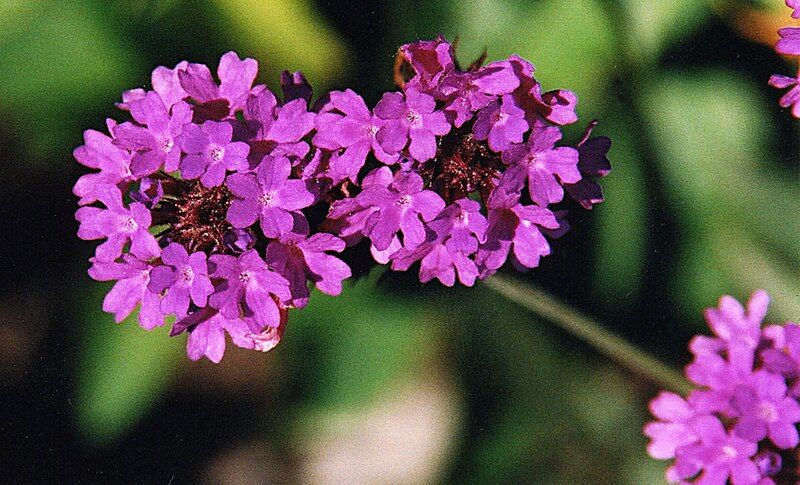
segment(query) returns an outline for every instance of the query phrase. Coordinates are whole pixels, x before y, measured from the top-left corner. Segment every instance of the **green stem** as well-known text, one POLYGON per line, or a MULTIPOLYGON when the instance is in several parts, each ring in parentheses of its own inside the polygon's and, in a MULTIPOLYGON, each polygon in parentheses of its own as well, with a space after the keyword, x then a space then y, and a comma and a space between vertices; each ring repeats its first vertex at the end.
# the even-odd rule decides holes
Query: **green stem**
POLYGON ((499 275, 494 275, 485 281, 485 285, 497 293, 560 327, 596 349, 601 353, 618 364, 660 386, 686 395, 693 387, 680 373, 633 345, 607 330, 603 326, 540 289, 527 285, 522 285, 499 275))

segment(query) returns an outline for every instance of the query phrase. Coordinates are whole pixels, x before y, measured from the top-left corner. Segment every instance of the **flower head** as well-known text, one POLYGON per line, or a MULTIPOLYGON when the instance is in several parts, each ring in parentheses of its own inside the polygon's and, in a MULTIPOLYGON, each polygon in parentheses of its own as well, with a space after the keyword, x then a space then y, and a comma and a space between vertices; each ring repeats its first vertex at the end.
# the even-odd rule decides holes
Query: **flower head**
POLYGON ((73 152, 77 161, 93 171, 77 180, 79 238, 99 241, 89 274, 97 280, 116 281, 103 306, 120 321, 139 306, 139 323, 149 329, 162 324, 168 314, 177 317, 171 335, 188 333, 187 352, 192 359, 221 360, 227 338, 240 347, 267 351, 280 341, 290 309, 304 307, 311 297, 310 282, 321 292, 336 296, 352 272, 347 262, 367 254, 353 247, 363 242, 374 262, 402 272, 418 264, 419 281, 471 285, 497 271, 508 259, 519 269, 535 268, 551 248, 549 240, 567 232, 566 211, 557 206, 566 191, 586 208, 603 200, 596 180, 609 172, 607 138, 588 138, 593 124, 576 147, 560 146, 560 125, 575 121, 576 96, 567 90, 544 92, 533 76, 533 65, 516 55, 484 65, 485 54, 464 71, 455 60, 454 47, 441 37, 400 47, 394 74, 400 90, 386 92, 373 108, 351 89, 332 91, 313 101, 311 87, 301 72, 282 72, 279 99, 266 85, 254 84, 258 63, 230 52, 222 56, 214 77, 209 67, 184 61, 171 68, 161 66, 152 71, 152 89, 126 90, 119 105, 127 119, 106 121, 110 136, 90 129, 83 134, 85 143, 73 152))
POLYGON ((793 470, 781 470, 782 464, 793 460, 800 442, 796 425, 800 420, 800 406, 797 395, 792 392, 797 383, 800 352, 791 350, 800 334, 800 326, 788 323, 783 326, 760 326, 766 314, 769 299, 765 291, 755 291, 745 307, 730 296, 721 297, 718 307, 706 310, 705 317, 715 337, 696 336, 689 346, 696 359, 686 369, 686 376, 699 387, 692 391, 686 400, 673 393, 662 393, 650 403, 650 410, 658 420, 645 425, 644 432, 651 440, 647 451, 656 459, 675 459, 674 463, 667 471, 667 480, 684 483, 724 483, 729 479, 734 483, 774 483, 770 477, 788 473, 787 483, 794 483, 798 478, 793 470))

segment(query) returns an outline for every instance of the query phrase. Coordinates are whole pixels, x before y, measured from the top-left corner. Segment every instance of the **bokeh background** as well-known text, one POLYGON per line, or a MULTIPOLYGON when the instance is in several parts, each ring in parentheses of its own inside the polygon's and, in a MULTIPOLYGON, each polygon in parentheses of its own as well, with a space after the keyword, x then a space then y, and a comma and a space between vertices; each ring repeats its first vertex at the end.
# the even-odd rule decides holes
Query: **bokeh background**
MULTIPOLYGON (((596 133, 611 136, 613 172, 604 182, 608 202, 590 211, 572 210, 572 228, 538 270, 518 278, 524 284, 537 284, 676 368, 687 363, 686 341, 704 326, 699 312, 725 292, 744 299, 753 288, 765 287, 774 297, 772 320, 800 319, 800 188, 797 122, 777 106, 778 93, 765 85, 770 73, 795 70, 771 50, 777 28, 792 23, 782 1, 630 0, 360 0, 0 1, 0 209, 0 459, 3 482, 116 483, 660 483, 664 465, 646 458, 641 428, 647 418, 646 403, 658 390, 535 315, 527 313, 485 287, 446 289, 437 283, 421 286, 409 275, 374 276, 352 284, 337 299, 315 294, 306 310, 294 312, 281 346, 266 355, 230 347, 220 365, 185 358, 185 336, 168 339, 164 327, 149 334, 129 321, 117 326, 99 307, 105 287, 85 274, 94 245, 77 240, 71 186, 83 170, 70 156, 85 128, 104 129, 104 118, 124 115, 112 106, 124 89, 147 85, 152 68, 186 59, 215 66, 221 54, 231 49, 260 61, 262 81, 273 83, 281 69, 303 69, 317 93, 352 86, 372 104, 391 86, 392 59, 399 44, 440 33, 460 37, 459 56, 468 62, 487 47, 490 60, 517 53, 533 61, 545 89, 568 88, 578 93, 581 121, 600 120, 596 133)), ((577 140, 583 126, 568 130, 568 139, 577 140)))

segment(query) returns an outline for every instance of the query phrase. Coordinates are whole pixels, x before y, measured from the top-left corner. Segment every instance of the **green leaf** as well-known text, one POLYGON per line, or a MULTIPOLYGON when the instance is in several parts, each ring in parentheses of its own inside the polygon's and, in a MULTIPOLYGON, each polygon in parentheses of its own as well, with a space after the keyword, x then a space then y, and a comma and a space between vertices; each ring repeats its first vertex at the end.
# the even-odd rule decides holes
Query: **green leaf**
POLYGON ((83 300, 84 332, 83 345, 79 357, 76 412, 80 428, 95 444, 102 444, 113 440, 127 431, 161 399, 168 384, 173 378, 176 366, 185 357, 182 349, 185 344, 185 337, 169 338, 169 324, 149 332, 139 327, 135 313, 120 324, 115 326, 112 316, 101 311, 102 296, 108 291, 108 285, 95 285, 91 297, 83 300))
POLYGON ((619 3, 625 18, 624 26, 628 55, 637 63, 656 63, 665 49, 677 42, 691 35, 705 24, 711 13, 709 2, 702 0, 661 0, 655 1, 623 0, 619 3))
POLYGON ((606 200, 592 210, 591 216, 596 217, 597 227, 595 251, 594 290, 602 299, 613 301, 619 304, 630 303, 638 297, 643 278, 648 232, 651 223, 648 208, 646 186, 642 162, 635 143, 636 130, 630 117, 617 112, 611 119, 603 121, 596 131, 612 138, 612 147, 609 154, 612 164, 612 172, 601 180, 606 200))
POLYGON ((234 27, 231 33, 232 41, 245 49, 248 56, 268 60, 260 66, 269 73, 270 81, 275 81, 282 70, 302 70, 319 94, 336 82, 340 81, 351 67, 353 61, 351 52, 340 36, 315 10, 308 0, 273 0, 267 3, 257 0, 214 0, 222 14, 230 20, 234 27))
POLYGON ((84 127, 76 126, 82 120, 74 114, 87 106, 96 106, 99 99, 115 99, 130 81, 133 73, 141 70, 131 47, 104 28, 103 19, 81 2, 36 2, 26 6, 8 9, 7 17, 0 15, 8 23, 9 31, 0 35, 0 110, 7 110, 13 115, 7 120, 25 141, 24 146, 35 159, 45 159, 76 144, 71 135, 84 127))
POLYGON ((798 237, 800 186, 787 173, 782 177, 764 175, 765 168, 778 173, 782 171, 773 161, 775 156, 768 141, 775 131, 764 97, 745 79, 725 71, 709 71, 695 74, 674 74, 666 76, 640 98, 662 156, 659 166, 669 188, 670 199, 680 223, 682 250, 674 283, 677 296, 692 314, 698 309, 713 303, 721 293, 732 293, 742 298, 757 287, 763 287, 773 295, 776 314, 790 319, 800 310, 794 302, 800 290, 798 283, 798 237))
POLYGON ((361 281, 345 289, 340 296, 332 297, 315 292, 306 308, 290 313, 290 334, 281 342, 287 355, 313 377, 305 401, 313 410, 328 410, 363 406, 371 402, 391 381, 404 377, 430 350, 433 327, 427 324, 428 316, 423 313, 422 307, 407 300, 397 299, 383 293, 368 281, 361 281))

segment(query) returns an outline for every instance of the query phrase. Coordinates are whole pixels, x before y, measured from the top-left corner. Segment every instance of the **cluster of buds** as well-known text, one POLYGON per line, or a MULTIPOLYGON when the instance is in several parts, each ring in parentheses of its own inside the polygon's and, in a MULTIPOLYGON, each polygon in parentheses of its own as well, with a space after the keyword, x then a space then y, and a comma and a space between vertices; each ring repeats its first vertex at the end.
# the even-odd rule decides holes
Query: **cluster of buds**
POLYGON ((793 323, 761 327, 770 299, 764 291, 757 291, 751 296, 746 309, 731 296, 721 298, 718 307, 707 309, 705 317, 713 333, 713 337, 698 335, 689 343, 694 360, 686 367, 686 377, 698 387, 685 398, 671 392, 663 392, 650 402, 650 410, 657 420, 646 425, 643 431, 651 440, 647 451, 656 459, 673 459, 674 463, 667 469, 666 478, 672 483, 724 484, 729 481, 735 485, 760 485, 796 483, 800 480, 800 454, 797 424, 800 420, 800 325, 793 323))
POLYGON ((98 171, 82 176, 73 189, 81 206, 76 215, 82 240, 104 240, 91 260, 90 277, 115 283, 102 305, 121 322, 139 305, 139 323, 148 330, 164 324, 168 315, 176 316, 171 335, 188 331, 188 357, 218 362, 224 353, 226 331, 236 346, 265 351, 277 345, 286 325, 288 309, 305 307, 310 296, 309 283, 330 296, 339 294, 352 269, 345 261, 364 257, 402 272, 418 262, 420 282, 436 279, 451 287, 457 279, 467 286, 494 273, 509 260, 520 269, 534 268, 551 251, 548 239, 567 232, 566 210, 553 208, 568 195, 586 209, 603 200, 597 179, 610 172, 607 137, 590 138, 593 122, 576 146, 559 146, 562 125, 576 122, 576 95, 566 90, 543 92, 530 63, 516 55, 484 66, 482 58, 463 71, 455 59, 453 46, 441 38, 401 46, 394 71, 400 91, 386 92, 372 110, 353 90, 331 92, 312 102, 312 90, 301 73, 282 73, 280 99, 264 85, 254 85, 258 63, 227 52, 220 60, 216 80, 207 66, 183 62, 171 69, 159 66, 152 74, 152 91, 137 89, 125 92, 118 106, 131 114, 128 122, 107 121, 109 136, 90 129, 74 155, 81 164, 98 171))

